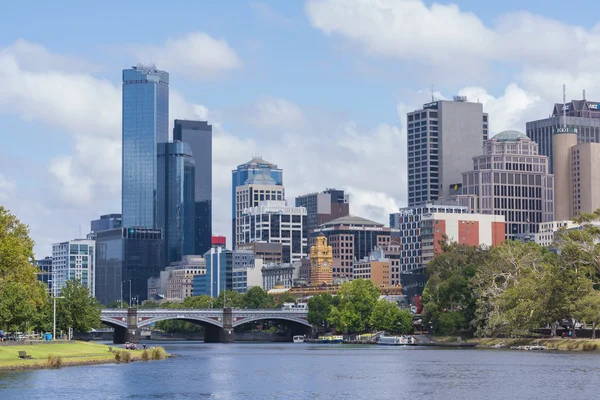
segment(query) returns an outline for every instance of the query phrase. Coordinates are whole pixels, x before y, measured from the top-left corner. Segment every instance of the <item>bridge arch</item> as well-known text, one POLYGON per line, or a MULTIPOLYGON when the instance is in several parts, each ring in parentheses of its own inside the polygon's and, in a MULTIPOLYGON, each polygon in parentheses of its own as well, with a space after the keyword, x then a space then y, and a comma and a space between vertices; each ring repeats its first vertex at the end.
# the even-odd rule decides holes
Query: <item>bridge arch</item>
POLYGON ((138 322, 138 328, 145 327, 157 322, 171 320, 175 320, 194 323, 204 326, 212 326, 222 328, 222 322, 220 322, 210 318, 202 316, 170 315, 161 315, 163 316, 158 316, 138 322))
POLYGON ((232 326, 234 328, 251 322, 262 321, 282 321, 291 322, 303 325, 312 329, 312 325, 308 321, 304 319, 299 317, 289 316, 276 316, 271 314, 271 315, 260 316, 260 315, 245 317, 235 321, 233 321, 232 326))
POLYGON ((105 317, 101 316, 100 321, 101 319, 101 322, 113 328, 127 328, 127 323, 123 321, 110 317, 105 317))

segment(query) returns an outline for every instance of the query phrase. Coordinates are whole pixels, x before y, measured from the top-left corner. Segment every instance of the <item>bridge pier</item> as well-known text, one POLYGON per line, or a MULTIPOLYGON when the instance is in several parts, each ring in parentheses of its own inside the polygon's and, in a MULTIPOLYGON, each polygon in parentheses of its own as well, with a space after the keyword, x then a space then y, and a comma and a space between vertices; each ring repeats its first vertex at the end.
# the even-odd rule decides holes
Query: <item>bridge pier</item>
POLYGON ((205 331, 204 343, 232 343, 235 341, 233 325, 232 308, 224 308, 223 311, 223 315, 222 319, 223 323, 223 327, 213 326, 214 325, 206 326, 205 331))
POLYGON ((127 324, 127 328, 119 327, 115 327, 113 337, 113 344, 123 344, 127 342, 132 343, 139 343, 140 336, 139 331, 137 324, 137 308, 129 308, 127 311, 127 315, 126 320, 127 324))

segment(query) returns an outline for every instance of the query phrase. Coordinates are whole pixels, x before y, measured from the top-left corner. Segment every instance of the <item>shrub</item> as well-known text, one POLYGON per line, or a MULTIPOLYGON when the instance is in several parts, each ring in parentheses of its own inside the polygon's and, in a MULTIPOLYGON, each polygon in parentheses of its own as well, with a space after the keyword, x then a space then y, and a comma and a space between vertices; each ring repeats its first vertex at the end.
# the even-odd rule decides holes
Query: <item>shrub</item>
POLYGON ((582 350, 585 351, 595 351, 597 348, 597 344, 595 343, 584 343, 583 346, 582 350))
POLYGON ((62 365, 63 364, 62 359, 60 356, 50 355, 48 357, 48 365, 52 368, 60 368, 62 365))
POLYGON ((163 347, 156 347, 154 348, 153 348, 151 353, 153 361, 154 360, 161 360, 166 358, 167 356, 167 354, 163 347))
POLYGON ((141 355, 142 360, 144 361, 148 361, 150 358, 150 351, 149 353, 147 349, 144 349, 141 355))
POLYGON ((132 357, 130 352, 126 351, 123 351, 121 357, 121 361, 125 363, 128 363, 132 361, 132 357))

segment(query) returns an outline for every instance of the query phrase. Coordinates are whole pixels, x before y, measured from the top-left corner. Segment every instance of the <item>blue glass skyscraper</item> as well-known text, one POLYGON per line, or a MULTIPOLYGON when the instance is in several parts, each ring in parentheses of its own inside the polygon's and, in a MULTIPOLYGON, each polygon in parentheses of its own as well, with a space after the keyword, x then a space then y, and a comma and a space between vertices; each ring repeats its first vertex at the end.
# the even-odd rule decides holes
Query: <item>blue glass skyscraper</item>
POLYGON ((245 184, 248 179, 256 175, 264 173, 269 176, 274 180, 276 185, 283 185, 283 170, 278 168, 277 165, 271 163, 264 160, 260 157, 254 157, 249 162, 239 165, 236 169, 232 171, 232 242, 235 248, 236 236, 236 188, 245 184))
POLYGON ((190 144, 177 141, 175 142, 158 144, 158 185, 157 206, 159 211, 157 220, 158 226, 162 230, 166 249, 165 254, 167 263, 181 261, 183 255, 194 254, 194 199, 195 177, 195 165, 190 144))
POLYGON ((169 76, 167 72, 157 70, 154 65, 148 66, 139 64, 129 69, 123 70, 122 105, 122 227, 134 227, 157 228, 157 144, 168 142, 169 76))

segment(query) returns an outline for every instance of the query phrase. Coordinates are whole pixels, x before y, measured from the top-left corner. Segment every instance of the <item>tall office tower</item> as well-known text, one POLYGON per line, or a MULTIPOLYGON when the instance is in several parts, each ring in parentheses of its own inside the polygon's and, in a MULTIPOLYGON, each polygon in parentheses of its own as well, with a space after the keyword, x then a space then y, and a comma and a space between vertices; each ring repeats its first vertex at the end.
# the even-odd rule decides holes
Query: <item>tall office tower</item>
POLYGON ((422 109, 407 114, 408 137, 408 187, 409 207, 424 202, 449 197, 456 195, 459 191, 462 180, 461 173, 471 168, 471 158, 481 153, 483 142, 488 136, 488 114, 484 113, 482 104, 468 102, 465 96, 455 96, 453 101, 440 100, 425 104, 422 109))
POLYGON ((268 170, 262 170, 260 173, 251 175, 243 184, 236 187, 236 195, 234 199, 234 205, 235 231, 234 242, 236 247, 241 244, 245 244, 244 233, 242 229, 243 219, 243 210, 258 206, 261 201, 282 201, 285 199, 284 194, 284 187, 278 184, 269 174, 268 170))
POLYGON ((148 278, 159 276, 160 272, 166 265, 163 254, 164 250, 164 243, 162 239, 162 233, 160 229, 131 228, 117 228, 98 232, 96 239, 96 270, 95 295, 99 302, 105 306, 112 302, 123 300, 128 303, 133 302, 139 304, 147 299, 148 289, 148 278))
POLYGON ((589 142, 578 144, 577 133, 560 133, 553 136, 554 180, 555 184, 554 193, 554 220, 559 221, 571 220, 582 213, 591 213, 600 207, 600 143, 589 142))
POLYGON ((296 197, 295 202, 296 207, 305 207, 307 210, 307 218, 306 231, 309 233, 323 223, 342 217, 349 215, 349 195, 345 194, 343 190, 327 189, 321 193, 314 193, 303 195, 296 197))
POLYGON ((158 210, 157 227, 162 229, 165 248, 166 263, 181 261, 183 255, 189 255, 194 253, 195 247, 194 222, 195 204, 194 200, 195 178, 195 165, 189 143, 175 142, 158 144, 158 183, 157 200, 158 210))
POLYGON ((249 178, 257 174, 270 176, 274 181, 276 185, 283 185, 283 170, 278 168, 277 165, 271 163, 264 160, 259 156, 256 156, 246 163, 239 165, 232 172, 232 245, 234 249, 236 248, 237 228, 236 230, 237 212, 236 207, 237 191, 237 187, 244 185, 249 178))
POLYGON ((96 264, 94 248, 96 244, 94 240, 80 239, 76 239, 70 241, 53 244, 52 267, 53 296, 58 296, 68 280, 80 280, 82 284, 88 288, 90 296, 95 296, 95 284, 96 264))
POLYGON ((285 201, 260 201, 257 206, 247 208, 243 210, 239 227, 241 231, 241 240, 240 245, 256 242, 273 243, 282 243, 282 257, 284 263, 299 262, 308 255, 307 237, 305 233, 304 225, 307 217, 305 207, 288 207, 285 201))
POLYGON ((558 103, 554 105, 551 115, 547 118, 526 123, 526 135, 538 144, 540 155, 548 156, 549 160, 549 173, 554 174, 554 164, 553 143, 556 134, 565 133, 572 133, 576 134, 578 144, 590 142, 600 143, 600 102, 584 100, 573 100, 569 103, 563 104, 558 103))
POLYGON ((167 72, 157 70, 155 66, 138 64, 130 69, 123 70, 122 100, 122 227, 133 227, 156 228, 158 211, 156 202, 157 186, 157 144, 168 142, 169 77, 167 72))
POLYGON ((97 232, 111 229, 120 228, 122 225, 122 214, 108 214, 106 215, 101 215, 99 219, 91 221, 90 226, 90 232, 97 232))
POLYGON ((540 223, 552 221, 554 217, 554 176, 548 173, 548 157, 538 154, 538 145, 521 132, 513 131, 503 131, 484 143, 483 155, 473 157, 473 166, 471 171, 463 173, 462 194, 458 196, 460 204, 468 207, 470 212, 489 214, 504 215, 506 224, 506 239, 515 239, 521 234, 536 234, 540 223))
POLYGON ((189 143, 195 163, 196 172, 195 177, 195 185, 194 200, 195 204, 194 217, 194 254, 200 255, 211 249, 212 225, 212 126, 204 121, 180 120, 174 120, 173 140, 189 143))

